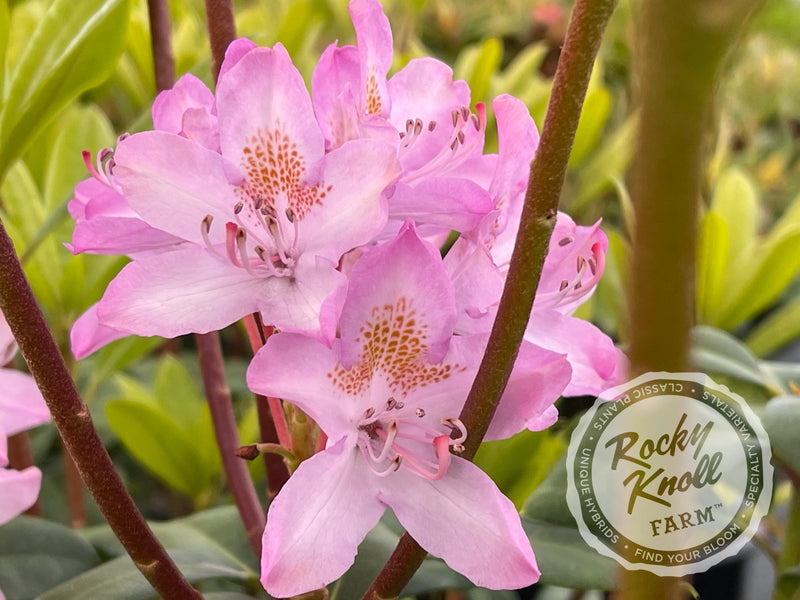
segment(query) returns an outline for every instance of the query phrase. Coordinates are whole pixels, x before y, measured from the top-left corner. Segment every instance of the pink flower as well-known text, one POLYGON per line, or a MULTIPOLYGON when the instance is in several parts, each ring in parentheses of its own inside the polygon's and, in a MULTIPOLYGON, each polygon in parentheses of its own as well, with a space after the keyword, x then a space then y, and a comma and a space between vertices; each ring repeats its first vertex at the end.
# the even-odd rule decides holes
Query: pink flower
POLYGON ((120 141, 113 156, 112 181, 133 211, 148 225, 181 241, 156 253, 137 254, 112 282, 96 308, 97 325, 123 332, 171 337, 186 333, 219 330, 249 313, 260 312, 265 322, 283 330, 303 332, 331 341, 347 280, 336 268, 342 254, 368 241, 386 225, 386 206, 379 196, 400 172, 391 146, 377 140, 356 140, 327 153, 304 83, 283 47, 254 48, 250 42, 240 41, 232 45, 222 70, 213 111, 200 99, 196 108, 170 107, 166 99, 153 119, 163 130, 134 134, 120 141), (218 128, 219 149, 214 148, 214 122, 218 128))
MULTIPOLYGON (((598 222, 589 227, 577 226, 568 215, 559 212, 524 339, 555 352, 566 354, 572 368, 572 379, 565 391, 566 395, 597 395, 625 379, 628 359, 614 345, 611 339, 589 322, 571 316, 575 309, 590 297, 603 272, 608 241, 598 222)), ((538 144, 538 133, 525 105, 518 99, 503 94, 493 102, 499 133, 499 153, 496 171, 489 189, 496 207, 476 229, 460 237, 445 258, 445 264, 454 282, 459 303, 459 318, 455 330, 462 332, 490 332, 505 279, 518 228, 527 182, 530 159, 538 144)))
MULTIPOLYGON (((328 448, 302 463, 270 506, 263 542, 262 582, 271 596, 286 597, 322 587, 342 575, 353 562, 357 546, 389 506, 410 534, 427 550, 479 585, 495 589, 525 587, 539 578, 536 562, 513 505, 478 467, 456 455, 469 433, 458 418, 487 342, 487 335, 452 336, 456 307, 452 286, 435 247, 421 240, 409 221, 394 240, 363 255, 353 267, 338 338, 330 348, 309 337, 284 333, 272 336, 250 365, 247 378, 251 390, 290 401, 309 414, 328 436, 328 448)), ((523 343, 512 380, 500 404, 488 437, 506 437, 526 427, 543 428, 552 423, 554 402, 569 379, 569 367, 563 356, 523 343)))
POLYGON ((348 140, 364 138, 380 138, 394 145, 403 171, 396 185, 387 192, 392 231, 396 232, 404 220, 410 218, 441 230, 467 231, 473 228, 494 206, 485 188, 490 179, 495 157, 482 155, 486 119, 484 104, 477 104, 475 113, 470 112, 470 91, 465 81, 453 81, 453 72, 446 64, 431 58, 414 59, 387 81, 393 53, 391 28, 380 4, 375 0, 351 0, 349 7, 359 46, 330 46, 323 54, 312 76, 312 100, 329 148, 337 147, 348 140))
MULTIPOLYGON (((38 389, 30 376, 13 369, 2 368, 0 372, 0 439, 0 524, 10 520, 31 506, 38 496, 42 473, 35 467, 29 467, 21 471, 8 468, 7 437, 48 421, 50 417, 48 409, 38 389)), ((0 366, 5 365, 12 358, 16 351, 16 345, 7 323, 0 312, 0 366)))

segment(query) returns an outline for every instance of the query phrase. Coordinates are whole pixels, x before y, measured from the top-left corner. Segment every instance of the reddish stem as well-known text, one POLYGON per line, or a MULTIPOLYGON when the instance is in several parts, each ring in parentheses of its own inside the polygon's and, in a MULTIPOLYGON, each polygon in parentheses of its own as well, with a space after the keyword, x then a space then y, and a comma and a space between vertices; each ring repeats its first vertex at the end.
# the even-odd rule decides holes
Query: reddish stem
POLYGON ((227 47, 236 38, 236 30, 233 9, 231 0, 205 0, 206 13, 212 58, 212 71, 215 81, 217 80, 227 47))
MULTIPOLYGON (((8 437, 8 451, 9 468, 21 471, 35 465, 28 432, 24 431, 8 437)), ((38 498, 35 503, 23 513, 30 516, 42 517, 42 511, 38 498)))
POLYGON ((148 8, 151 36, 151 45, 153 57, 155 85, 157 90, 161 91, 172 87, 175 79, 175 61, 171 44, 171 22, 168 3, 166 0, 148 0, 148 8))

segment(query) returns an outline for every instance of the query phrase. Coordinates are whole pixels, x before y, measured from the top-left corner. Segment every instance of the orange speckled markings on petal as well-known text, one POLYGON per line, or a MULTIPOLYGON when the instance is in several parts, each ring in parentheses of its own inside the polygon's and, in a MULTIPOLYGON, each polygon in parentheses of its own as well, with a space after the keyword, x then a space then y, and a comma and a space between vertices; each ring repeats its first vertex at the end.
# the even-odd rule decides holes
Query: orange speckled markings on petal
POLYGON ((366 110, 368 114, 380 114, 382 109, 382 105, 380 97, 377 78, 374 73, 370 73, 367 80, 366 89, 366 110))
POLYGON ((359 395, 367 388, 376 371, 380 371, 393 391, 404 396, 414 389, 449 378, 451 374, 465 370, 457 364, 430 364, 425 361, 427 353, 427 326, 419 324, 411 301, 402 296, 394 305, 375 306, 371 311, 370 318, 361 328, 356 343, 362 346, 359 361, 346 371, 339 363, 328 376, 347 395, 359 395))
POLYGON ((256 134, 248 138, 242 152, 241 165, 246 174, 246 183, 238 189, 240 194, 255 202, 259 197, 265 205, 274 207, 276 197, 280 194, 284 194, 287 200, 287 205, 293 213, 294 218, 301 220, 316 205, 320 205, 332 186, 319 182, 312 186, 304 185, 301 181, 306 169, 305 160, 300 154, 295 143, 285 134, 277 126, 274 130, 259 129, 256 134))

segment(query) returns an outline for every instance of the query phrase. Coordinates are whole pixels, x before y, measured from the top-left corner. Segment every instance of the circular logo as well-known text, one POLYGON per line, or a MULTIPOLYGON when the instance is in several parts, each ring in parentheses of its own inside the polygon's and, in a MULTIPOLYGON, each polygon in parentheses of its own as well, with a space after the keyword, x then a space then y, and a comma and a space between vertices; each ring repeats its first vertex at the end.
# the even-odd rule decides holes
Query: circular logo
POLYGON ((739 551, 754 533, 760 520, 768 512, 772 489, 771 451, 765 430, 743 399, 701 373, 648 373, 604 393, 578 423, 568 449, 568 505, 586 542, 600 552, 615 559, 627 569, 645 569, 661 576, 679 576, 702 571, 739 551))

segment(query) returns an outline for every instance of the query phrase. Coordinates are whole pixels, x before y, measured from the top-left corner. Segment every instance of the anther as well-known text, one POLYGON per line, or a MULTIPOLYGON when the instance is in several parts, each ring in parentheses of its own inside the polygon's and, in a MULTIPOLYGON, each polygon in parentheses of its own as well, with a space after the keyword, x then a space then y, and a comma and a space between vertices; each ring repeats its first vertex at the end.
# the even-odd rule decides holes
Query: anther
POLYGON ((400 401, 401 402, 396 402, 395 408, 399 410, 404 408, 405 405, 404 402, 400 401))
POLYGON ((254 203, 254 209, 258 211, 259 210, 260 210, 262 206, 264 201, 263 196, 259 195, 255 198, 254 203))
POLYGON ((558 243, 559 247, 563 247, 573 242, 574 238, 570 236, 569 236, 562 238, 558 243))
POLYGON ((416 416, 420 418, 424 417, 426 413, 425 413, 424 409, 420 408, 417 408, 415 411, 416 416))
POLYGON ((372 417, 375 413, 375 409, 372 407, 368 407, 365 411, 363 416, 362 419, 368 419, 372 417))
POLYGON ((234 206, 234 214, 240 214, 243 209, 243 202, 239 201, 234 206))
POLYGON ((476 131, 480 131, 480 121, 477 115, 473 114, 472 113, 470 120, 472 123, 476 131))
POLYGON ((581 289, 582 285, 582 283, 583 282, 579 281, 575 284, 574 289, 574 290, 578 290, 581 289))
POLYGON ((413 119, 408 119, 406 122, 406 133, 410 135, 414 128, 415 122, 413 119))
POLYGON ((461 131, 458 131, 457 136, 458 142, 463 145, 465 140, 465 135, 462 129, 461 131))
POLYGON ((421 119, 417 118, 415 121, 414 126, 414 135, 417 136, 422 132, 423 127, 423 123, 421 119))
POLYGON ((437 122, 433 120, 429 122, 427 128, 429 132, 435 131, 434 130, 435 128, 437 123, 435 123, 437 122))
POLYGON ((454 109, 451 113, 452 120, 452 124, 454 128, 458 125, 459 117, 459 111, 454 109))
POLYGON ((397 400, 393 397, 389 397, 387 401, 386 400, 385 410, 389 411, 390 410, 394 409, 397 405, 397 400))
POLYGON ((577 270, 578 272, 582 271, 586 264, 586 260, 581 256, 577 256, 577 270))
POLYGON ((566 289, 569 285, 569 284, 568 280, 564 279, 566 280, 562 280, 560 284, 559 291, 562 291, 566 289))
POLYGON ((588 259, 588 263, 592 276, 596 275, 597 267, 597 263, 596 258, 593 256, 588 259))
POLYGON ((469 107, 463 106, 461 108, 461 116, 464 122, 466 122, 470 117, 470 112, 468 108, 469 107))
POLYGON ((293 210, 289 207, 287 207, 285 211, 286 216, 288 220, 290 223, 294 223, 295 219, 295 214, 293 210))
POLYGON ((453 151, 455 151, 458 146, 458 140, 459 139, 455 138, 450 145, 450 149, 453 151))
POLYGON ((455 444, 451 446, 453 452, 458 453, 462 453, 466 450, 465 449, 464 445, 460 444, 455 444))

